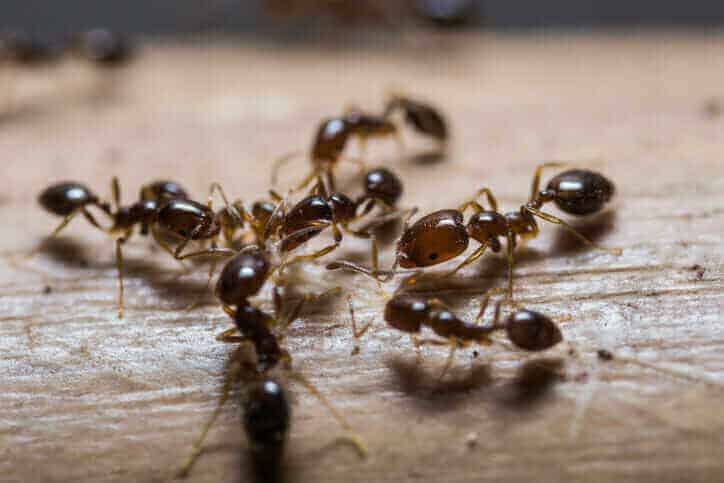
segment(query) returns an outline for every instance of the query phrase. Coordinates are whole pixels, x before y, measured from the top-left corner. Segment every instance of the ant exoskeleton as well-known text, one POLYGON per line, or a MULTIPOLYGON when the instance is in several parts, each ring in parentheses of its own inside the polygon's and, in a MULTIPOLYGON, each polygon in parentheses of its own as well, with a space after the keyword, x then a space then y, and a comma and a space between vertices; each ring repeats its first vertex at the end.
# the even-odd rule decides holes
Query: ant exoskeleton
POLYGON ((387 102, 383 116, 385 118, 389 118, 397 111, 402 111, 405 121, 419 133, 436 141, 440 147, 441 152, 444 150, 449 139, 449 131, 445 119, 438 109, 428 104, 400 95, 392 95, 387 102))
MULTIPOLYGON (((441 380, 451 365, 456 349, 466 347, 472 344, 489 345, 493 343, 492 335, 499 331, 505 331, 508 338, 515 347, 528 351, 541 351, 549 349, 563 340, 562 335, 556 324, 543 314, 531 310, 518 308, 501 323, 501 301, 496 304, 492 323, 488 325, 467 322, 459 318, 439 299, 404 293, 398 293, 386 302, 384 313, 384 320, 391 328, 412 334, 419 334, 425 326, 440 338, 432 339, 419 339, 412 335, 412 341, 416 348, 426 345, 439 345, 450 346, 450 352, 446 363, 438 380, 441 380)), ((351 298, 348 298, 349 307, 354 338, 360 338, 371 326, 371 321, 358 331, 351 298)), ((483 300, 476 321, 482 318, 488 305, 490 296, 486 295, 483 300)))
POLYGON ((0 61, 4 60, 13 64, 23 66, 37 66, 47 64, 58 59, 61 49, 58 45, 47 41, 23 31, 13 31, 0 34, 0 61))
MULTIPOLYGON (((385 117, 353 110, 343 115, 325 119, 319 125, 309 154, 312 169, 309 173, 297 186, 294 190, 300 190, 320 176, 324 176, 331 190, 335 191, 335 183, 333 171, 342 155, 349 139, 355 136, 359 141, 363 152, 369 138, 394 136, 397 140, 398 144, 402 150, 402 142, 395 124, 389 121, 385 117)), ((276 160, 272 168, 272 184, 276 186, 279 167, 300 154, 295 152, 281 157, 276 160)), ((359 164, 363 164, 361 160, 349 159, 359 164)))
POLYGON ((107 29, 99 28, 76 35, 71 42, 70 49, 82 57, 98 66, 105 67, 116 67, 124 64, 133 56, 133 49, 131 44, 125 36, 107 29))
MULTIPOLYGON (((177 183, 170 181, 159 181, 145 185, 141 189, 139 201, 128 206, 120 206, 120 184, 115 176, 110 183, 114 205, 113 210, 108 203, 99 201, 98 196, 85 186, 74 182, 64 182, 53 185, 43 191, 39 197, 40 204, 49 212, 64 217, 60 225, 51 233, 50 238, 56 235, 80 212, 92 225, 101 230, 116 235, 116 257, 119 281, 119 304, 118 315, 122 318, 123 306, 123 267, 122 246, 131 236, 136 225, 140 225, 142 235, 150 231, 157 243, 177 260, 182 260, 187 257, 181 254, 188 242, 194 240, 211 240, 213 251, 224 251, 233 254, 232 250, 216 248, 216 238, 222 229, 223 221, 222 217, 211 209, 211 195, 207 205, 203 205, 188 198, 186 190, 177 183), (112 226, 107 229, 102 227, 88 210, 87 206, 96 206, 103 210, 112 220, 112 226), (173 250, 162 237, 160 230, 182 240, 173 250)), ((212 190, 219 189, 218 185, 212 185, 212 190)), ((227 210, 234 210, 229 207, 227 202, 227 210)), ((226 200, 222 190, 221 196, 226 200)))
MULTIPOLYGON (((499 238, 505 237, 508 262, 508 285, 507 298, 512 300, 513 282, 514 250, 519 239, 529 239, 538 235, 539 229, 536 218, 563 226, 579 239, 597 249, 619 254, 621 249, 603 247, 591 241, 566 222, 540 209, 544 204, 552 201, 564 212, 579 216, 589 215, 600 211, 614 194, 614 184, 601 174, 587 170, 574 169, 563 172, 551 179, 545 190, 539 190, 541 171, 546 168, 565 166, 563 162, 547 162, 538 166, 534 174, 529 201, 518 210, 504 214, 498 212, 497 201, 489 187, 480 189, 475 198, 464 203, 456 209, 440 210, 424 216, 411 225, 407 221, 397 245, 397 254, 392 270, 386 273, 382 279, 387 280, 395 273, 396 267, 421 269, 448 261, 462 254, 467 248, 471 238, 479 242, 481 246, 445 276, 450 276, 480 258, 488 247, 494 252, 499 252, 502 246, 499 238), (482 195, 486 196, 490 209, 484 209, 476 199, 482 195), (475 212, 464 225, 464 212, 470 206, 475 212)), ((370 275, 370 271, 349 262, 340 262, 329 268, 344 268, 370 275)), ((413 275, 406 282, 411 284, 416 282, 418 275, 413 275)))
MULTIPOLYGON (((264 262, 264 254, 260 250, 250 251, 249 256, 237 255, 234 260, 239 260, 236 269, 223 272, 217 285, 217 294, 222 302, 223 310, 233 319, 235 327, 218 335, 216 340, 240 344, 232 356, 232 362, 237 362, 227 374, 222 392, 215 410, 203 428, 191 454, 179 471, 179 476, 186 476, 201 452, 205 438, 221 411, 230 394, 233 383, 240 379, 243 366, 240 361, 241 353, 245 343, 252 344, 256 354, 256 361, 246 368, 252 379, 266 380, 270 372, 277 368, 281 368, 294 380, 299 382, 326 407, 337 421, 349 434, 349 439, 359 453, 363 458, 367 453, 366 446, 354 432, 351 426, 314 385, 302 375, 291 368, 291 355, 280 344, 292 322, 298 317, 304 304, 308 301, 339 290, 335 289, 318 295, 305 295, 282 322, 247 302, 246 297, 256 294, 266 278, 269 268, 264 262), (237 268, 242 265, 249 267, 248 272, 237 268)), ((275 296, 275 305, 277 313, 281 312, 281 303, 275 296)), ((250 435, 253 450, 254 438, 250 435)))

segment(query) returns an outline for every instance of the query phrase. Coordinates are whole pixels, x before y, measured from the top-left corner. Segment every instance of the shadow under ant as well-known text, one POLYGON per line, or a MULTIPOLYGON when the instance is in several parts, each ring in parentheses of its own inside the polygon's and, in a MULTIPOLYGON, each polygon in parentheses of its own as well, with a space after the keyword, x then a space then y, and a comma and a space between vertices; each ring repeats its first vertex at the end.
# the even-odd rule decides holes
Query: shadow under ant
POLYGON ((561 370, 565 363, 564 359, 556 357, 538 358, 527 361, 520 366, 514 378, 502 388, 502 394, 497 400, 501 403, 501 407, 511 411, 528 411, 534 406, 542 403, 551 395, 554 385, 561 380, 561 370))
MULTIPOLYGON (((603 238, 614 229, 617 216, 616 210, 607 210, 603 212, 580 220, 572 224, 573 228, 590 240, 596 242, 603 238)), ((561 229, 556 232, 555 237, 550 250, 550 257, 559 257, 591 250, 591 247, 583 243, 567 230, 561 229)))
POLYGON ((436 413, 455 410, 473 390, 488 386, 492 383, 491 370, 489 364, 475 363, 470 367, 461 365, 450 368, 443 380, 439 380, 439 374, 425 368, 416 360, 397 355, 386 358, 385 363, 390 369, 394 377, 391 386, 409 396, 424 410, 436 413))
POLYGON ((407 157, 405 161, 417 165, 424 165, 424 166, 436 164, 446 161, 448 157, 446 152, 438 149, 434 149, 413 154, 407 157))

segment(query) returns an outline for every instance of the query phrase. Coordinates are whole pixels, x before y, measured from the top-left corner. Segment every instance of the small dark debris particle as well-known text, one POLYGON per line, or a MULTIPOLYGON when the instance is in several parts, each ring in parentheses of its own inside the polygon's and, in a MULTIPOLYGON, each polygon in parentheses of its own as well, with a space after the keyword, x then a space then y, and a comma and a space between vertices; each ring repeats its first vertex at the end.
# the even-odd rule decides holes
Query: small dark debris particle
POLYGON ((473 358, 475 358, 479 357, 479 351, 475 350, 474 350, 472 354, 473 358))
POLYGON ((49 285, 45 285, 43 289, 43 294, 47 294, 45 295, 52 293, 52 287, 49 285))
POLYGON ((597 355, 600 360, 605 361, 610 361, 614 359, 614 355, 609 351, 605 349, 601 349, 597 351, 597 355))
POLYGON ((360 352, 360 347, 358 346, 354 346, 351 352, 351 356, 355 356, 359 354, 360 352))
POLYGON ((80 260, 78 263, 81 268, 87 268, 89 267, 89 263, 87 260, 83 259, 84 260, 80 260))
POLYGON ((698 280, 702 280, 704 275, 706 271, 706 268, 698 264, 695 264, 690 267, 689 266, 689 270, 697 272, 696 273, 696 277, 698 280))
POLYGON ((720 117, 722 113, 722 105, 720 101, 715 98, 711 98, 704 103, 703 112, 706 117, 711 119, 720 117))

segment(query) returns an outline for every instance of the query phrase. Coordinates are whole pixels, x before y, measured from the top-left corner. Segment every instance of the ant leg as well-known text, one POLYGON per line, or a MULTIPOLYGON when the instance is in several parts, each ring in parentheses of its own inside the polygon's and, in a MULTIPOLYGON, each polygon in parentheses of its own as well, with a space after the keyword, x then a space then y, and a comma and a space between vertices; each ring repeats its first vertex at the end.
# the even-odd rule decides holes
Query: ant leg
POLYGON ((314 168, 296 187, 292 188, 292 192, 296 192, 301 190, 308 186, 311 182, 315 180, 319 174, 320 170, 318 168, 314 168))
POLYGON ((120 184, 117 176, 113 176, 111 180, 111 188, 112 200, 114 204, 114 207, 117 211, 120 206, 121 193, 120 184))
POLYGON ((441 383, 444 377, 451 367, 454 360, 454 356, 457 349, 457 344, 453 343, 450 348, 445 364, 440 374, 437 379, 437 384, 441 383))
POLYGON ((473 263, 482 256, 487 248, 488 244, 486 243, 480 245, 477 249, 455 268, 443 276, 444 279, 453 275, 466 266, 473 263))
POLYGON ((219 193, 224 203, 226 210, 231 213, 231 216, 236 219, 234 220, 239 224, 243 223, 244 218, 242 216, 234 205, 234 204, 229 203, 228 199, 221 185, 217 182, 213 182, 210 187, 209 196, 208 194, 207 204, 210 209, 212 206, 212 198, 215 191, 219 193))
POLYGON ((301 151, 295 151, 286 154, 278 158, 274 161, 272 165, 272 169, 271 180, 272 186, 276 186, 278 181, 278 173, 280 168, 296 157, 302 156, 305 154, 301 151))
POLYGON ((126 242, 128 233, 124 236, 116 239, 115 247, 116 253, 116 260, 118 275, 118 317, 119 319, 123 317, 124 296, 123 262, 122 249, 122 245, 126 242))
POLYGON ((558 224, 562 226, 584 243, 589 245, 596 249, 608 252, 617 255, 621 255, 622 249, 615 247, 608 247, 600 245, 592 241, 583 235, 565 221, 550 214, 534 208, 528 207, 523 208, 533 215, 551 223, 558 224))
MULTIPOLYGON (((418 209, 416 206, 410 209, 408 214, 404 221, 402 233, 404 234, 409 228, 411 218, 415 215, 418 209)), ((388 276, 384 277, 382 281, 386 282, 392 279, 399 263, 399 250, 396 255, 391 269, 390 270, 388 276)), ((413 285, 416 282, 415 275, 411 277, 413 285)))
POLYGON ((395 140, 397 145, 398 153, 400 159, 403 160, 405 159, 405 146, 403 138, 399 130, 396 130, 394 134, 395 140))
MULTIPOLYGON (((483 317, 489 303, 490 298, 492 293, 504 293, 506 290, 502 288, 493 288, 488 290, 485 295, 481 302, 480 307, 478 314, 476 318, 476 322, 479 322, 482 317, 483 317)), ((493 325, 496 325, 498 320, 498 316, 496 316, 493 321, 493 325)))
POLYGON ((83 215, 90 224, 102 231, 107 232, 107 230, 102 227, 97 221, 93 215, 84 207, 80 209, 83 215))
POLYGON ((529 202, 534 200, 538 196, 540 187, 540 181, 541 175, 543 170, 549 168, 560 168, 568 166, 572 163, 568 162, 562 161, 547 161, 549 162, 544 162, 538 165, 535 170, 531 186, 531 192, 529 202))
POLYGON ((299 382, 328 409, 334 418, 343 429, 348 432, 348 440, 353 446, 357 450, 358 454, 361 458, 366 458, 368 451, 367 447, 359 435, 358 436, 352 427, 324 395, 309 381, 301 374, 290 369, 289 373, 292 378, 299 382))
POLYGON ((489 205, 490 205, 492 211, 498 211, 497 199, 489 188, 485 187, 478 190, 473 198, 467 201, 459 206, 458 211, 462 212, 469 207, 473 207, 476 211, 478 213, 484 210, 480 204, 476 201, 483 195, 485 195, 489 205))
POLYGON ((223 388, 216 407, 207 422, 205 423, 199 436, 194 443, 192 451, 180 468, 176 476, 180 478, 186 477, 194 464, 203 451, 203 444, 209 431, 221 413, 223 407, 229 398, 232 386, 241 376, 241 362, 236 361, 240 353, 238 348, 232 355, 231 366, 225 378, 223 388))
POLYGON ((238 252, 232 249, 213 246, 213 247, 206 249, 193 252, 182 255, 174 255, 178 260, 182 260, 195 257, 202 256, 232 256, 237 254, 238 252))
POLYGON ((508 280, 507 293, 506 298, 511 301, 513 300, 513 273, 515 260, 514 258, 515 238, 515 234, 509 230, 506 234, 507 241, 506 245, 506 249, 508 266, 508 280))
POLYGON ((58 235, 58 233, 64 229, 77 214, 78 214, 79 210, 75 210, 64 217, 61 223, 54 229, 48 237, 48 238, 52 238, 58 235))
MULTIPOLYGON (((369 322, 362 327, 358 331, 356 320, 353 303, 351 296, 348 296, 347 299, 349 310, 352 325, 353 337, 358 340, 361 337, 369 330, 372 325, 372 321, 369 322)), ((356 351, 353 351, 354 355, 359 352, 359 348, 355 347, 356 351)))
POLYGON ((327 270, 336 270, 341 269, 350 271, 364 275, 371 278, 377 282, 381 282, 383 278, 391 277, 392 273, 390 272, 379 270, 374 271, 370 269, 349 261, 336 261, 329 263, 326 267, 327 270))
POLYGON ((151 233, 154 240, 162 249, 171 255, 174 259, 178 261, 185 273, 189 271, 188 267, 184 264, 182 260, 178 259, 174 253, 173 249, 163 240, 161 239, 160 235, 155 227, 156 226, 151 226, 151 233))

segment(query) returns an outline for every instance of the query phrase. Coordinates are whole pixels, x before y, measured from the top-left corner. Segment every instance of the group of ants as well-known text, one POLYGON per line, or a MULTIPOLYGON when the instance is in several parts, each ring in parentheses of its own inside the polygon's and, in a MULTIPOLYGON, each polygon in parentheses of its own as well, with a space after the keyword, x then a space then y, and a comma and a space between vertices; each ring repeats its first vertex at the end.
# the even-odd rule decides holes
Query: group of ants
MULTIPOLYGON (((384 310, 384 321, 392 329, 409 334, 416 348, 426 345, 450 346, 450 353, 440 379, 451 364, 456 349, 474 345, 502 344, 511 350, 544 351, 556 345, 564 339, 558 327, 547 315, 518 306, 513 297, 514 250, 521 241, 535 237, 539 231, 538 219, 563 226, 586 244, 617 254, 620 250, 596 245, 563 220, 543 210, 543 206, 552 202, 563 212, 580 217, 600 212, 614 194, 614 185, 604 175, 585 169, 569 169, 558 174, 541 189, 541 179, 544 169, 564 167, 567 163, 546 161, 535 168, 529 200, 516 211, 501 213, 494 193, 486 186, 455 208, 438 210, 413 220, 417 210, 397 207, 404 185, 392 171, 379 167, 364 173, 364 194, 355 197, 336 190, 335 171, 351 139, 358 140, 362 154, 367 140, 382 137, 399 138, 403 125, 430 139, 443 153, 449 140, 449 128, 443 115, 432 105, 400 95, 391 97, 381 114, 354 109, 321 121, 308 156, 312 166, 309 174, 283 196, 272 188, 267 198, 248 205, 243 199, 230 202, 219 183, 213 183, 205 203, 194 201, 178 182, 158 181, 142 186, 138 201, 123 206, 118 179, 111 181, 112 202, 104 201, 89 188, 78 182, 61 182, 47 187, 37 198, 45 210, 64 219, 50 236, 55 236, 79 214, 94 227, 114 237, 118 275, 118 316, 123 317, 123 246, 135 232, 151 236, 155 243, 179 262, 196 257, 210 257, 209 287, 219 259, 226 260, 215 287, 215 295, 235 326, 219 334, 218 340, 239 344, 232 357, 219 403, 178 474, 186 475, 202 451, 204 439, 237 382, 245 381, 242 400, 244 425, 256 469, 265 481, 277 476, 290 421, 287 392, 273 375, 275 369, 284 369, 292 379, 300 382, 332 412, 362 456, 366 455, 366 446, 332 405, 309 381, 291 368, 291 354, 283 347, 284 335, 307 302, 331 292, 305 295, 289 309, 282 294, 286 271, 293 265, 311 263, 340 247, 344 235, 364 239, 370 243, 370 266, 343 260, 328 262, 325 269, 349 271, 369 278, 381 286, 399 274, 408 275, 388 298, 384 310), (508 261, 507 287, 491 289, 482 299, 476 322, 461 320, 441 299, 420 295, 411 290, 424 270, 462 256, 472 240, 479 245, 451 271, 434 276, 449 278, 484 255, 485 251, 504 252, 508 261), (380 269, 375 231, 395 225, 397 219, 403 223, 392 268, 380 269), (272 285, 273 315, 249 302, 268 282, 272 285), (323 232, 331 233, 331 241, 323 247, 303 254, 294 253, 323 232), (494 293, 500 294, 489 323, 480 323, 494 293), (224 205, 215 211, 212 200, 218 194, 224 205), (244 358, 242 348, 253 347, 254 356, 244 358), (503 304, 513 309, 507 317, 500 316, 503 304), (435 338, 417 338, 423 331, 431 331, 435 338), (111 220, 107 225, 97 220, 99 213, 111 220), (305 193, 299 202, 290 201, 296 193, 305 193), (508 342, 495 337, 504 333, 508 342)), ((348 298, 354 338, 360 338, 370 326, 356 327, 352 299, 348 298)), ((291 159, 288 155, 275 162, 273 180, 279 167, 291 159)), ((602 360, 612 355, 599 350, 602 360)))

